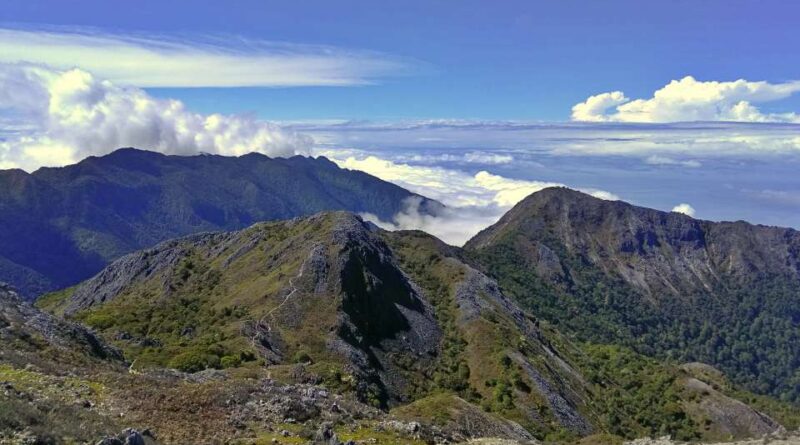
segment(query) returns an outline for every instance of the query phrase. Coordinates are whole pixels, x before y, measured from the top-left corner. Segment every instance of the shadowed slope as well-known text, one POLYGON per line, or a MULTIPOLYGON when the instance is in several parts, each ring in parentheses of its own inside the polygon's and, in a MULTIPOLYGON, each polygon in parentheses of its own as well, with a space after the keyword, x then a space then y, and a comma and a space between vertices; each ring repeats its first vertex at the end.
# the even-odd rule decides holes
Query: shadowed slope
MULTIPOLYGON (((387 220, 401 209, 405 199, 415 195, 399 187, 361 172, 340 169, 328 159, 296 156, 286 159, 250 154, 236 158, 206 155, 186 157, 165 155, 133 149, 120 149, 106 156, 89 158, 77 164, 61 168, 42 168, 31 175, 19 170, 0 171, 0 277, 16 285, 24 296, 31 297, 46 291, 71 285, 89 277, 121 255, 176 237, 204 231, 241 229, 259 221, 291 218, 327 210, 345 210, 371 213, 387 220)), ((433 201, 423 200, 425 206, 440 206, 433 201)))

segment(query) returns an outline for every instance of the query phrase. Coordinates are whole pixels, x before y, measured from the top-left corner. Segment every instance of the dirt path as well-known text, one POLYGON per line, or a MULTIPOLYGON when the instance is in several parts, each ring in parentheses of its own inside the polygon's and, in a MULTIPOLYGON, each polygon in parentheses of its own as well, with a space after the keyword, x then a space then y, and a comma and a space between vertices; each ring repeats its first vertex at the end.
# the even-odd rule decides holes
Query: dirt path
POLYGON ((268 334, 272 329, 272 323, 267 323, 268 317, 274 324, 274 314, 280 309, 299 291, 295 284, 295 281, 303 277, 304 272, 308 258, 306 258, 301 265, 297 275, 289 279, 290 292, 286 295, 279 305, 276 306, 263 315, 254 326, 254 331, 250 339, 251 346, 258 351, 257 339, 259 331, 258 326, 266 326, 268 334))

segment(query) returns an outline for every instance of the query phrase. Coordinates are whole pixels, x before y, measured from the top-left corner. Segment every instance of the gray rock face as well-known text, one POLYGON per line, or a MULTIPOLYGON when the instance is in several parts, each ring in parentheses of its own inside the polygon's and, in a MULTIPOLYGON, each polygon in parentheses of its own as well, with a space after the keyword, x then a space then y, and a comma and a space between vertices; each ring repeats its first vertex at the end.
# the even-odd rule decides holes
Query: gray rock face
MULTIPOLYGON (((538 345, 548 357, 550 363, 564 375, 572 377, 579 385, 584 383, 581 374, 561 359, 543 340, 536 323, 515 303, 501 292, 496 282, 477 270, 467 266, 466 276, 458 285, 455 295, 457 304, 460 310, 459 324, 462 325, 478 317, 493 313, 510 319, 532 344, 538 345)), ((581 397, 572 385, 562 382, 552 383, 547 379, 519 353, 515 353, 510 356, 525 372, 534 383, 538 391, 547 401, 549 407, 561 425, 569 430, 582 435, 590 434, 593 430, 592 423, 579 412, 578 405, 582 403, 581 397)))
POLYGON ((342 445, 338 438, 333 429, 333 425, 331 423, 325 422, 319 428, 315 435, 313 443, 317 445, 342 445))
POLYGON ((371 381, 377 383, 381 397, 387 401, 394 399, 394 395, 403 394, 407 383, 390 358, 400 356, 407 356, 422 363, 431 363, 441 341, 441 332, 434 315, 432 307, 416 286, 397 265, 390 248, 359 218, 349 214, 339 214, 332 238, 335 247, 338 251, 330 267, 330 283, 342 297, 342 306, 336 336, 330 339, 330 347, 349 359, 356 374, 361 376, 362 381, 371 381))
POLYGON ((0 343, 9 344, 13 339, 28 338, 41 338, 51 346, 65 350, 81 352, 87 356, 103 359, 121 360, 121 355, 119 351, 109 346, 90 331, 82 326, 62 320, 41 311, 19 297, 17 293, 7 284, 0 283, 0 343))

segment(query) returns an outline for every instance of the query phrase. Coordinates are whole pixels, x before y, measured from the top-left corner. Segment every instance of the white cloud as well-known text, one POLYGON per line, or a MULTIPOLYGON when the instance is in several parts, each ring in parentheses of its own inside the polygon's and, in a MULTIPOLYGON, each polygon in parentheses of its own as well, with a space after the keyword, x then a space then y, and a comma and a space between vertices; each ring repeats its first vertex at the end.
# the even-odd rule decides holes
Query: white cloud
POLYGON ((348 50, 332 47, 255 41, 227 35, 212 39, 141 36, 105 33, 91 30, 38 30, 0 29, 0 62, 23 62, 44 64, 65 70, 77 66, 116 83, 146 87, 316 86, 336 86, 365 84, 386 76, 400 74, 409 70, 410 63, 380 53, 348 50))
POLYGON ((514 157, 507 154, 495 153, 484 151, 472 151, 461 154, 446 153, 440 154, 432 154, 429 152, 424 153, 402 154, 397 154, 392 157, 393 160, 420 163, 432 163, 447 162, 467 164, 475 164, 496 165, 507 164, 514 161, 514 157))
POLYGON ((57 166, 72 163, 91 155, 102 155, 122 146, 131 146, 173 154, 190 154, 205 152, 227 155, 240 155, 254 151, 275 156, 285 156, 307 152, 314 141, 309 138, 248 116, 234 116, 217 114, 205 115, 188 111, 180 101, 154 98, 139 88, 118 86, 80 69, 62 70, 24 64, 0 64, 0 108, 28 121, 33 128, 0 141, 0 168, 18 167, 29 170, 42 166, 57 166))
POLYGON ((462 171, 435 166, 418 166, 394 162, 371 155, 358 157, 350 156, 343 158, 337 156, 337 149, 317 153, 326 155, 343 168, 360 170, 394 183, 425 196, 440 201, 449 206, 458 207, 478 206, 483 207, 491 205, 508 207, 529 194, 547 187, 562 185, 557 183, 508 179, 483 171, 471 175, 462 171))
POLYGON ((762 113, 752 103, 769 102, 786 98, 800 91, 800 81, 794 81, 774 84, 763 81, 749 81, 741 79, 729 82, 707 81, 698 81, 689 75, 679 80, 674 80, 654 93, 652 98, 631 100, 619 91, 591 96, 585 101, 572 107, 572 119, 578 121, 601 122, 672 122, 707 121, 772 122, 800 122, 800 115, 793 113, 762 113))
POLYGON ((366 220, 374 223, 380 227, 389 230, 422 230, 435 236, 449 244, 461 246, 481 230, 495 223, 503 212, 495 206, 479 207, 472 206, 468 207, 445 207, 437 210, 435 215, 420 211, 421 198, 416 197, 407 198, 401 211, 394 215, 391 221, 384 221, 372 214, 366 213, 360 215, 366 220))
POLYGON ((692 168, 698 168, 702 166, 700 162, 696 160, 677 160, 669 157, 658 155, 651 155, 645 159, 645 163, 652 165, 661 165, 678 166, 682 166, 692 168))
POLYGON ((586 101, 575 105, 572 109, 572 119, 577 121, 596 122, 602 122, 608 120, 605 112, 610 108, 620 105, 629 101, 620 90, 612 92, 604 93, 588 97, 586 101))
MULTIPOLYGON (((396 184, 427 197, 440 201, 448 207, 435 215, 420 214, 417 201, 409 201, 404 209, 393 217, 393 221, 380 221, 372 215, 364 216, 383 227, 390 229, 422 229, 451 244, 461 245, 480 230, 495 222, 510 208, 529 195, 548 187, 565 186, 561 183, 513 179, 482 171, 472 175, 462 171, 435 166, 414 166, 383 159, 373 155, 337 157, 337 150, 317 151, 326 156, 344 168, 360 170, 396 184)), ((601 199, 618 200, 618 196, 602 190, 583 189, 581 190, 601 199)))
POLYGON ((677 205, 672 209, 672 213, 673 212, 684 214, 691 217, 694 217, 696 212, 694 208, 690 205, 686 203, 682 203, 677 205))

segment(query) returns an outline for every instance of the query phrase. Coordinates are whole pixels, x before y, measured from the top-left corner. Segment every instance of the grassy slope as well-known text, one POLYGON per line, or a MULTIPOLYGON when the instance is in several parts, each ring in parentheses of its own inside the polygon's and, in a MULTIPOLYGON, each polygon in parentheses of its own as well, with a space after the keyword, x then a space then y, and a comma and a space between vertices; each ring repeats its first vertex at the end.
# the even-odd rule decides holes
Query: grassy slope
MULTIPOLYGON (((255 359, 256 352, 243 331, 246 324, 251 325, 280 304, 287 291, 288 279, 297 274, 305 251, 293 248, 297 244, 310 242, 322 228, 277 223, 257 226, 245 231, 222 253, 212 252, 206 247, 198 246, 176 266, 162 275, 136 284, 114 300, 78 314, 76 319, 102 332, 140 366, 167 366, 190 371, 211 367, 235 366, 255 359), (230 265, 224 266, 222 262, 254 237, 262 237, 255 246, 230 265), (121 339, 120 332, 146 342, 121 339), (163 280, 170 283, 168 296, 163 291, 163 280)), ((324 326, 334 323, 329 316, 335 312, 334 307, 318 307, 314 310, 299 310, 304 318, 292 321, 296 329, 281 329, 282 324, 275 324, 285 338, 289 357, 302 350, 317 360, 331 359, 324 346, 324 326)), ((318 304, 326 299, 315 299, 314 304, 318 304)))
MULTIPOLYGON (((527 349, 525 342, 511 321, 494 312, 465 323, 458 323, 458 310, 453 296, 458 285, 465 275, 465 265, 451 257, 454 252, 447 252, 441 243, 428 235, 416 232, 408 232, 401 234, 388 234, 387 238, 398 257, 401 265, 432 299, 439 321, 445 332, 442 359, 434 377, 435 390, 451 391, 487 411, 518 422, 543 438, 546 434, 562 431, 548 411, 547 404, 538 393, 531 389, 534 385, 519 367, 508 358, 509 353, 522 352, 531 356, 532 361, 536 361, 535 352, 527 349), (529 413, 532 408, 539 418, 534 420, 529 413)), ((435 411, 441 409, 443 399, 433 398, 437 403, 418 403, 417 409, 436 417, 435 413, 426 409, 433 407, 435 411)))
MULTIPOLYGON (((425 418, 446 425, 470 404, 493 419, 505 418, 518 422, 543 439, 571 440, 577 437, 559 425, 536 384, 512 356, 522 355, 550 383, 570 386, 582 401, 577 408, 601 432, 627 437, 667 434, 686 439, 715 438, 703 417, 687 407, 692 403, 680 384, 685 375, 673 365, 658 362, 621 347, 585 344, 567 339, 546 322, 540 322, 543 341, 583 375, 584 383, 563 372, 540 346, 523 337, 503 311, 490 311, 468 321, 462 320, 453 295, 468 271, 459 250, 446 247, 432 237, 416 232, 382 233, 400 265, 435 308, 436 319, 444 334, 439 357, 433 369, 420 369, 400 358, 394 363, 411 383, 405 397, 413 402, 392 411, 402 418, 425 418)), ((221 252, 202 244, 170 271, 126 289, 121 297, 78 314, 76 318, 94 327, 125 351, 128 360, 136 360, 136 367, 175 367, 193 371, 208 367, 249 368, 258 374, 261 363, 242 328, 278 306, 287 292, 289 279, 296 276, 311 243, 329 243, 331 219, 321 219, 312 224, 269 223, 246 230, 221 252), (259 242, 228 266, 223 261, 254 239, 259 242)), ((343 370, 342 358, 329 352, 325 342, 340 304, 335 294, 321 296, 303 295, 289 317, 277 311, 278 323, 273 324, 285 341, 284 362, 267 368, 272 376, 291 382, 293 370, 287 365, 299 357, 314 362, 307 368, 322 377, 322 383, 335 391, 353 391, 353 382, 343 370)), ((725 393, 751 401, 789 426, 797 423, 796 411, 777 402, 738 391, 730 385, 725 393)), ((39 304, 58 313, 70 291, 44 298, 39 304)), ((176 426, 182 420, 173 416, 176 426)))

